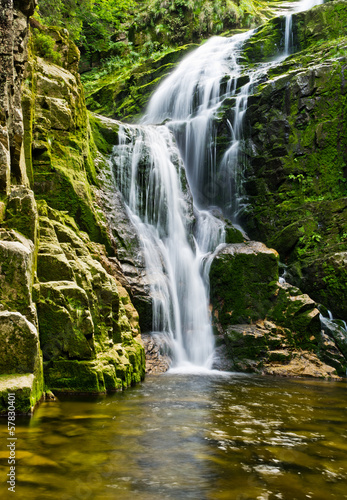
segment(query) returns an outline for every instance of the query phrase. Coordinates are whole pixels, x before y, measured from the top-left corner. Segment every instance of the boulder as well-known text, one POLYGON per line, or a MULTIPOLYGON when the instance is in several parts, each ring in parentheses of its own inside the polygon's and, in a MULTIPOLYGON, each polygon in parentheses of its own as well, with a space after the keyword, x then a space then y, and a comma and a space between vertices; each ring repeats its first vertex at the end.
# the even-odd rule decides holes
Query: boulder
POLYGON ((43 383, 42 360, 39 343, 37 328, 18 312, 0 311, 0 342, 2 347, 0 357, 0 415, 9 412, 9 392, 11 395, 11 401, 16 409, 10 410, 19 413, 30 413, 41 398, 43 393, 43 383))
POLYGON ((300 349, 300 343, 289 329, 280 327, 269 321, 259 321, 253 325, 235 325, 228 328, 225 333, 225 339, 228 351, 233 364, 231 368, 238 371, 253 372, 263 374, 292 377, 311 377, 329 379, 340 379, 339 374, 343 376, 342 365, 337 362, 333 363, 326 357, 328 364, 321 360, 316 352, 300 349))
POLYGON ((248 241, 250 242, 227 245, 217 253, 211 265, 210 274, 210 298, 212 306, 212 312, 215 324, 219 324, 222 328, 228 325, 254 321, 265 317, 271 306, 277 286, 278 276, 278 255, 276 251, 268 248, 263 243, 248 241))
POLYGON ((0 229, 0 301, 3 307, 11 311, 17 311, 26 316, 28 320, 37 325, 36 311, 32 299, 32 287, 34 272, 34 244, 23 236, 13 230, 0 229))

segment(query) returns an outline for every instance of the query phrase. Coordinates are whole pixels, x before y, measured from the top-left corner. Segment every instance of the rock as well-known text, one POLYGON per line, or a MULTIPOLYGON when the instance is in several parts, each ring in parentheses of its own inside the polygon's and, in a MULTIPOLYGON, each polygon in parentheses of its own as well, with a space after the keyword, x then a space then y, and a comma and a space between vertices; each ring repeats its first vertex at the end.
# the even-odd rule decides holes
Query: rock
POLYGON ((288 364, 268 363, 264 364, 264 374, 289 377, 310 377, 337 380, 342 380, 336 373, 336 369, 321 362, 314 353, 302 351, 295 354, 288 364))
POLYGON ((341 251, 325 255, 303 263, 300 271, 301 277, 291 271, 293 275, 293 281, 299 284, 312 296, 318 301, 330 309, 336 317, 347 318, 347 289, 346 285, 347 279, 347 251, 341 251))
POLYGON ((340 379, 334 366, 328 365, 321 361, 315 352, 300 349, 300 343, 296 344, 296 340, 288 329, 277 326, 273 323, 267 321, 263 322, 258 321, 255 325, 237 325, 229 327, 225 333, 225 341, 232 363, 232 369, 239 371, 253 372, 264 374, 294 377, 311 377, 335 379, 340 379))
POLYGON ((26 316, 28 320, 37 325, 36 311, 32 301, 32 288, 34 269, 34 244, 23 236, 12 230, 8 231, 0 228, 0 300, 4 307, 12 311, 17 311, 26 316))
POLYGON ((303 294, 298 288, 294 287, 287 283, 278 284, 273 305, 267 314, 267 318, 273 321, 277 324, 290 329, 295 337, 297 345, 303 349, 312 348, 318 344, 320 337, 321 326, 320 321, 320 314, 316 304, 307 294, 303 294))
POLYGON ((0 366, 0 374, 20 373, 25 374, 30 373, 34 373, 40 363, 40 357, 38 333, 36 327, 18 312, 2 311, 0 314, 0 341, 1 345, 0 366))
POLYGON ((142 342, 143 340, 146 356, 146 374, 157 374, 166 372, 169 368, 171 363, 171 359, 169 355, 169 346, 165 342, 164 336, 158 335, 142 334, 142 342))
POLYGON ((24 133, 23 126, 23 118, 21 104, 21 87, 25 64, 27 60, 28 20, 28 15, 32 14, 36 4, 34 0, 24 0, 16 3, 15 9, 10 1, 3 5, 0 12, 0 21, 2 33, 2 42, 0 58, 0 65, 2 69, 0 81, 0 194, 8 194, 10 190, 11 176, 19 184, 29 185, 24 160, 23 137, 24 133))
POLYGON ((183 55, 196 46, 195 44, 190 44, 179 47, 155 60, 150 59, 139 66, 135 67, 125 79, 121 81, 115 79, 114 83, 108 74, 106 78, 98 80, 98 88, 91 92, 87 92, 86 101, 88 108, 92 111, 108 117, 122 120, 128 122, 134 122, 139 116, 144 109, 154 91, 162 79, 166 77, 183 55))
POLYGON ((37 402, 41 399, 42 393, 42 379, 39 385, 33 374, 24 375, 16 374, 11 374, 9 375, 0 375, 0 414, 2 415, 7 413, 9 408, 9 394, 14 394, 15 402, 14 406, 16 414, 25 414, 32 413, 37 402))
POLYGON ((42 396, 43 392, 43 384, 42 361, 39 344, 37 328, 18 312, 0 311, 0 342, 2 347, 0 357, 0 414, 9 412, 9 401, 13 402, 14 409, 10 410, 18 413, 27 413, 32 412, 35 406, 42 396))
POLYGON ((339 325, 338 321, 330 320, 326 318, 321 317, 322 323, 322 328, 324 332, 328 337, 334 341, 340 352, 344 357, 347 361, 347 331, 345 326, 339 325))
POLYGON ((6 221, 4 225, 6 227, 14 229, 22 234, 36 245, 37 235, 38 213, 35 199, 33 191, 24 186, 19 185, 17 186, 12 186, 7 202, 6 213, 6 221))
POLYGON ((273 299, 277 287, 278 273, 278 255, 276 251, 268 248, 261 243, 252 241, 227 246, 218 252, 212 263, 210 271, 210 296, 213 312, 214 322, 222 326, 256 320, 265 317, 273 299))
POLYGON ((120 271, 114 262, 108 259, 102 246, 91 242, 88 236, 77 229, 73 220, 60 212, 40 205, 39 229, 40 237, 38 253, 38 277, 41 283, 34 285, 39 321, 41 346, 44 358, 44 370, 46 383, 52 391, 83 392, 102 392, 123 389, 143 379, 145 367, 144 351, 139 339, 138 315, 133 306, 125 287, 117 286, 116 277, 120 271), (66 271, 69 279, 64 281, 66 271), (55 281, 46 281, 54 276, 55 281))

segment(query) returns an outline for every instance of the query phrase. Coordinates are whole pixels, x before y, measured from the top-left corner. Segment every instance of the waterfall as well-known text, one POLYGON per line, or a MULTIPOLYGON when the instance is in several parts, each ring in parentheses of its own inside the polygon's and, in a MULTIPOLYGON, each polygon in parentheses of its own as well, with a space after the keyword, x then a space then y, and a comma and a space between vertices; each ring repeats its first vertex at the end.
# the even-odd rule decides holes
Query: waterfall
MULTIPOLYGON (((184 194, 181 179, 182 164, 177 147, 168 128, 164 126, 137 126, 123 125, 119 132, 119 145, 114 148, 113 160, 115 167, 116 185, 123 195, 130 218, 139 235, 144 251, 147 273, 151 287, 151 294, 153 302, 153 331, 165 335, 175 364, 180 365, 188 363, 208 368, 212 367, 213 349, 213 336, 208 313, 208 297, 201 272, 201 255, 194 241, 189 241, 189 223, 191 216, 184 194)), ((223 229, 216 224, 216 242, 223 237, 223 229)))
POLYGON ((285 57, 289 56, 292 52, 293 48, 293 43, 292 20, 292 15, 295 13, 302 12, 310 9, 313 7, 324 3, 324 0, 302 0, 299 2, 294 4, 291 12, 287 13, 285 16, 285 44, 283 56, 285 57))
MULTIPOLYGON (((213 358, 214 344, 209 312, 209 271, 214 255, 225 242, 224 215, 237 223, 238 212, 243 208, 242 127, 249 94, 270 66, 279 63, 274 61, 246 70, 242 64, 241 52, 245 41, 252 36, 253 30, 228 38, 215 36, 186 57, 171 74, 163 81, 150 100, 145 116, 139 125, 120 125, 119 145, 115 146, 113 158, 116 185, 122 194, 131 221, 139 236, 144 254, 148 279, 150 284, 153 307, 153 333, 159 333, 166 338, 174 365, 179 366, 190 364, 211 369, 213 358), (218 148, 220 119, 227 108, 230 118, 224 122, 222 147, 218 148), (188 200, 192 196, 193 204, 188 200)), ((291 13, 286 16, 285 55, 291 51, 291 13)), ((321 0, 304 0, 296 5, 295 13, 322 2, 321 0)))
POLYGON ((242 67, 239 60, 244 41, 251 37, 253 30, 229 38, 213 37, 182 61, 178 67, 160 86, 150 101, 143 123, 164 123, 173 132, 181 152, 196 207, 200 209, 205 209, 213 206, 228 207, 231 213, 235 181, 236 161, 240 136, 240 126, 250 85, 242 75, 242 67), (228 141, 231 145, 227 158, 221 168, 217 169, 217 152, 216 147, 217 131, 216 116, 225 99, 229 99, 228 106, 234 109, 234 118, 230 126, 228 141))

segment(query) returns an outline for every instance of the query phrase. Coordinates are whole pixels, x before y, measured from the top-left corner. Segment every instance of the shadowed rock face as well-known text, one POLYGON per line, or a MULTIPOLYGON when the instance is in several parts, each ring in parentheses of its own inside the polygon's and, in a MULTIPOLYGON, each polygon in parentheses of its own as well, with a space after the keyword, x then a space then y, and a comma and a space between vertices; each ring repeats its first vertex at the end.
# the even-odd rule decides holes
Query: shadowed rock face
POLYGON ((1 43, 0 60, 1 71, 0 78, 0 193, 8 193, 12 176, 20 184, 28 183, 24 165, 23 136, 24 132, 21 102, 21 87, 25 65, 27 61, 28 21, 28 17, 33 14, 36 4, 36 0, 19 1, 3 0, 0 9, 1 43))
MULTIPOLYGON (((347 133, 345 116, 346 112, 347 42, 345 30, 347 11, 345 2, 333 1, 293 16, 294 44, 295 53, 280 64, 268 71, 267 77, 258 87, 249 100, 245 123, 245 180, 244 187, 250 203, 242 215, 242 222, 252 238, 261 240, 278 251, 282 262, 288 263, 288 280, 331 309, 336 317, 347 318, 347 300, 345 255, 347 248, 347 180, 346 157, 347 133)), ((251 63, 268 60, 277 55, 280 47, 275 40, 283 40, 283 26, 273 21, 263 27, 249 40, 245 53, 251 63)))

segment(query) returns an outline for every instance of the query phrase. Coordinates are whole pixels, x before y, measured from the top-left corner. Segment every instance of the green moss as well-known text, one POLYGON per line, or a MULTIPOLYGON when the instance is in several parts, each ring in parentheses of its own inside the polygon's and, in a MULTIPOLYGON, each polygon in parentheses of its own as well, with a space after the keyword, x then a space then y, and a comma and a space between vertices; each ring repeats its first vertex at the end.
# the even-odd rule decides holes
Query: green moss
POLYGON ((94 362, 85 362, 74 360, 57 360, 44 363, 45 384, 54 392, 68 392, 91 393, 102 393, 106 392, 104 376, 102 371, 95 367, 94 362))
POLYGON ((244 253, 219 253, 212 263, 210 272, 211 298, 219 323, 223 326, 239 323, 249 323, 261 318, 265 318, 275 291, 278 277, 278 259, 275 253, 268 252, 266 253, 247 251, 247 245, 239 245, 245 248, 244 253))
POLYGON ((87 98, 86 99, 87 107, 92 111, 110 117, 130 121, 135 121, 140 115, 155 89, 163 78, 167 76, 180 58, 195 47, 195 45, 187 45, 172 49, 167 53, 157 58, 147 58, 146 62, 137 63, 132 67, 113 72, 102 78, 94 78, 98 75, 89 74, 84 78, 87 98))

